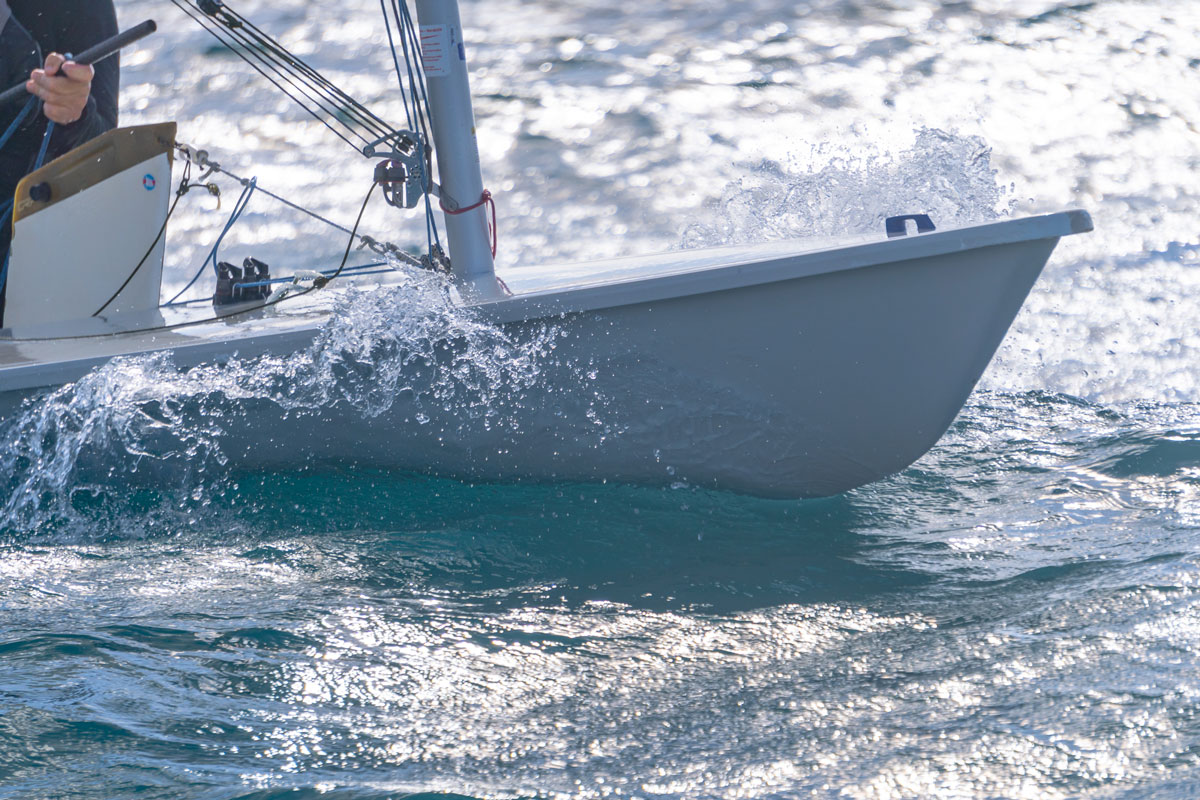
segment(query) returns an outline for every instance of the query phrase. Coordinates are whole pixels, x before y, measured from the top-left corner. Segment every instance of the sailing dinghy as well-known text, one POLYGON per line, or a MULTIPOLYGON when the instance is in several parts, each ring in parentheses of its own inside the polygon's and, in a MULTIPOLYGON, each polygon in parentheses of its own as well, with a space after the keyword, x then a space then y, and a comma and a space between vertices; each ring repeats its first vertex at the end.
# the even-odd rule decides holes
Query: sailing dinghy
POLYGON ((6 328, 0 331, 0 413, 9 419, 27 404, 119 357, 168 352, 175 368, 185 371, 238 359, 287 356, 310 348, 344 298, 404 285, 419 266, 434 273, 463 314, 502 331, 507 342, 546 341, 539 377, 508 383, 502 373, 486 391, 435 404, 419 388, 435 384, 442 359, 395 356, 406 386, 377 413, 363 414, 334 403, 296 415, 264 401, 222 421, 223 447, 233 463, 249 469, 312 462, 349 462, 477 480, 607 481, 698 486, 782 498, 832 495, 877 480, 911 465, 943 436, 980 378, 1060 238, 1093 229, 1088 213, 1077 210, 943 230, 922 214, 893 217, 877 236, 713 248, 578 264, 524 266, 495 276, 490 196, 483 190, 458 7, 454 0, 415 0, 416 20, 400 0, 384 5, 398 73, 414 111, 409 129, 377 129, 375 118, 231 9, 215 0, 172 0, 270 78, 299 63, 282 88, 297 99, 331 128, 364 119, 361 152, 386 159, 375 168, 375 185, 399 208, 425 207, 431 225, 442 222, 448 255, 434 237, 420 259, 390 248, 388 264, 371 270, 339 269, 272 278, 260 261, 237 267, 211 259, 213 294, 202 302, 164 303, 159 297, 173 161, 212 173, 223 170, 204 153, 177 144, 172 123, 116 130, 42 167, 22 181, 15 200, 6 328), (97 236, 57 237, 67 216, 97 236), (82 242, 108 241, 100 254, 82 242))

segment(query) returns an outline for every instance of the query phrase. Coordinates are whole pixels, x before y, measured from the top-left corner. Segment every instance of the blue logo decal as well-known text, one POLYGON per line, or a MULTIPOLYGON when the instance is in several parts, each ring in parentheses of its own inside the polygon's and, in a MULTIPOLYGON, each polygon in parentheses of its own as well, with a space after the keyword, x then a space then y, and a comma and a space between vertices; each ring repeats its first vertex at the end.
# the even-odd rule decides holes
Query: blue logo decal
POLYGON ((146 174, 143 179, 143 185, 147 191, 153 191, 156 186, 156 181, 153 175, 149 174, 146 174))

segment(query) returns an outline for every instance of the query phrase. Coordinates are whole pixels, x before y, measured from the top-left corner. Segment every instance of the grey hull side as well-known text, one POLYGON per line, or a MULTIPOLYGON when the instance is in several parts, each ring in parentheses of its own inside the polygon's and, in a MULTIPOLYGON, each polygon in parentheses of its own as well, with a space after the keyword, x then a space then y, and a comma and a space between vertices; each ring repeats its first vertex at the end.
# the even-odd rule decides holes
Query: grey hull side
MULTIPOLYGON (((221 418, 222 448, 234 466, 256 469, 322 462, 361 464, 424 472, 471 480, 606 481, 692 485, 780 498, 823 496, 845 491, 903 470, 931 448, 951 424, 994 354, 1061 235, 1083 225, 1060 214, 1064 224, 998 243, 950 239, 886 250, 892 257, 871 262, 852 248, 827 254, 780 255, 700 275, 625 281, 559 292, 550 290, 476 308, 517 342, 552 341, 533 378, 504 375, 447 390, 443 375, 454 368, 456 344, 448 341, 442 353, 404 361, 404 389, 368 413, 336 399, 316 408, 286 409, 272 397, 245 397, 221 418)), ((291 353, 309 346, 316 327, 223 342, 196 342, 170 347, 180 369, 229 358, 291 353)), ((28 389, 0 394, 0 405, 12 406, 28 389)), ((71 365, 40 365, 66 381, 71 365)), ((81 372, 92 364, 82 358, 73 367, 81 372)))

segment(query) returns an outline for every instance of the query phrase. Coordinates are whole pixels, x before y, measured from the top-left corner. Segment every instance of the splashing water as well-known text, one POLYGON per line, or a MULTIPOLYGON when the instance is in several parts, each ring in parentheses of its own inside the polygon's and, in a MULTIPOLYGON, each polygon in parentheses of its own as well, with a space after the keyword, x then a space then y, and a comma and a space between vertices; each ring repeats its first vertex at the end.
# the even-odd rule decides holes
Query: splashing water
POLYGON ((864 149, 859 142, 851 153, 846 147, 824 145, 814 148, 805 162, 796 159, 788 166, 764 160, 750 176, 732 182, 710 208, 711 220, 694 222, 682 234, 684 248, 882 231, 886 217, 909 213, 928 213, 940 228, 994 219, 1011 210, 1013 203, 1005 189, 998 186, 989 148, 980 136, 960 136, 937 129, 917 130, 914 145, 897 154, 864 149))
POLYGON ((377 418, 403 397, 417 407, 416 422, 427 425, 437 407, 467 422, 514 430, 519 423, 510 402, 537 384, 559 334, 550 324, 524 330, 519 339, 455 304, 439 277, 414 274, 402 286, 371 291, 349 289, 337 300, 332 316, 307 349, 288 356, 237 359, 180 371, 169 353, 115 359, 76 382, 25 402, 22 412, 0 430, 0 466, 9 477, 0 522, 1 531, 85 531, 97 520, 90 499, 144 483, 161 509, 172 506, 185 515, 221 491, 229 460, 225 444, 228 428, 250 415, 267 427, 281 416, 301 416, 318 412, 377 418))
MULTIPOLYGON (((523 407, 544 402, 550 386, 569 386, 590 425, 604 428, 603 400, 589 365, 566 364, 567 384, 553 350, 565 332, 547 323, 514 334, 487 323, 455 304, 442 280, 412 273, 401 287, 375 291, 347 290, 337 301, 332 318, 306 350, 289 356, 232 360, 181 371, 167 353, 115 360, 75 383, 27 403, 23 412, 0 432, 8 444, 0 461, 9 476, 0 530, 58 532, 64 526, 92 537, 98 513, 131 484, 143 490, 136 502, 153 507, 163 518, 146 529, 176 526, 223 492, 234 491, 230 478, 233 430, 272 426, 281 416, 312 421, 304 435, 321 437, 323 424, 344 414, 370 420, 390 411, 401 397, 414 408, 410 421, 423 426, 518 431, 523 407), (539 390, 548 370, 556 375, 539 390)), ((829 147, 812 151, 807 171, 765 162, 754 175, 730 185, 715 210, 716 221, 693 223, 683 234, 688 247, 878 230, 888 214, 921 209, 944 225, 992 218, 1007 207, 982 139, 920 129, 912 146, 896 156, 878 152, 852 157, 829 147)))

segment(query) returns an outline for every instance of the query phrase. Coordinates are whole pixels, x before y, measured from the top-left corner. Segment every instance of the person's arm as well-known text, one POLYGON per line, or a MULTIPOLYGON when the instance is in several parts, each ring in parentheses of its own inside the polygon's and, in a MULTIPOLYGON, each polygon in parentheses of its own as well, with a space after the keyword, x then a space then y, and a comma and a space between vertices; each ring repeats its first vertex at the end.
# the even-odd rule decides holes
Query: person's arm
MULTIPOLYGON (((91 68, 67 62, 61 75, 51 68, 53 58, 62 67, 61 57, 51 53, 44 68, 34 72, 34 83, 38 72, 47 73, 42 79, 52 82, 57 81, 64 92, 76 92, 84 82, 89 84, 83 104, 79 108, 77 96, 73 105, 66 106, 58 120, 51 114, 59 111, 46 107, 46 116, 63 126, 56 140, 69 149, 116 127, 118 123, 119 76, 119 56, 112 56, 91 68)), ((59 4, 61 17, 55 22, 61 26, 58 44, 61 50, 72 53, 81 52, 118 32, 115 10, 111 0, 71 0, 59 4)))

